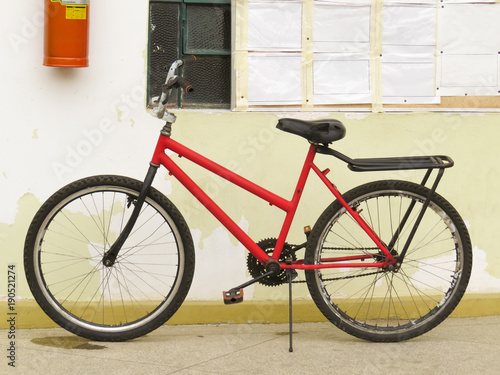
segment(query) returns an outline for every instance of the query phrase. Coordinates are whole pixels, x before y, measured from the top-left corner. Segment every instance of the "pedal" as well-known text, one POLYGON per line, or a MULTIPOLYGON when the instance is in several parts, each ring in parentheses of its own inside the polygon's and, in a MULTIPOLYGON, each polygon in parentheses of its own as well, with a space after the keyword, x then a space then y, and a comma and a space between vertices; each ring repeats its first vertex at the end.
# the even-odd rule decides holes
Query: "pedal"
POLYGON ((243 302, 243 289, 241 288, 239 289, 232 289, 228 291, 224 291, 223 294, 224 304, 235 304, 243 302))

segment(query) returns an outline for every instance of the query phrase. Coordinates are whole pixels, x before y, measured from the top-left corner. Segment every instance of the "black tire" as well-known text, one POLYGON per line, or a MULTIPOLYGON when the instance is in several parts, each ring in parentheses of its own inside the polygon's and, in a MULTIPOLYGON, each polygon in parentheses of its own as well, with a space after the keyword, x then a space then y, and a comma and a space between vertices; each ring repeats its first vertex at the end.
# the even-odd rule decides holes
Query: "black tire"
MULTIPOLYGON (((409 339, 425 333, 443 321, 455 308, 465 292, 471 272, 472 262, 471 242, 465 224, 455 209, 441 195, 435 194, 411 243, 400 270, 395 272, 378 268, 334 268, 306 271, 306 279, 311 296, 323 315, 339 328, 352 335, 366 340, 380 342, 394 342, 409 339)), ((359 213, 385 244, 389 245, 401 219, 412 201, 416 202, 410 217, 393 249, 399 254, 422 206, 430 190, 422 186, 408 182, 387 180, 369 183, 353 189, 343 195, 346 202, 359 213)), ((339 202, 335 200, 322 214, 312 230, 305 253, 305 264, 320 264, 322 258, 366 254, 372 254, 371 259, 365 260, 366 265, 382 260, 381 253, 371 240, 339 202)))
POLYGON ((95 176, 76 181, 60 189, 43 204, 35 216, 29 228, 25 243, 24 256, 25 272, 30 289, 37 302, 49 317, 62 327, 75 334, 97 341, 124 341, 147 334, 167 321, 178 309, 187 295, 194 274, 194 245, 188 226, 176 207, 162 194, 152 187, 149 192, 133 230, 124 244, 113 266, 105 267, 102 262, 103 255, 119 235, 134 207, 134 199, 138 197, 143 182, 120 176, 95 176))

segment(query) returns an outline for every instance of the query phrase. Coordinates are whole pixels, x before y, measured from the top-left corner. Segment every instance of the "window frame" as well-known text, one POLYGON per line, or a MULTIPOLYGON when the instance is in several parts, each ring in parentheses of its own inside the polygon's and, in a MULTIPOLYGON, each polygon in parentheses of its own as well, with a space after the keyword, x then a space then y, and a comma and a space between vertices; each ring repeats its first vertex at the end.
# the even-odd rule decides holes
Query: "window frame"
MULTIPOLYGON (((151 24, 151 4, 171 3, 180 5, 179 9, 178 30, 177 44, 178 58, 188 55, 205 56, 231 56, 233 48, 233 23, 232 0, 148 0, 148 44, 147 49, 148 53, 147 72, 147 99, 149 103, 154 96, 159 95, 151 92, 151 51, 152 53, 151 36, 152 29, 151 24), (214 5, 222 7, 227 7, 231 18, 228 27, 230 31, 230 45, 228 50, 202 50, 188 49, 188 33, 187 24, 188 6, 193 5, 207 6, 214 5)), ((182 100, 182 94, 181 90, 176 90, 176 108, 183 108, 184 106, 194 109, 215 109, 219 110, 232 109, 232 91, 233 81, 232 77, 233 67, 232 59, 230 63, 231 71, 227 73, 230 80, 230 88, 228 92, 229 100, 224 106, 220 106, 209 104, 204 105, 203 103, 191 105, 182 100)), ((165 69, 165 77, 167 72, 165 69)))

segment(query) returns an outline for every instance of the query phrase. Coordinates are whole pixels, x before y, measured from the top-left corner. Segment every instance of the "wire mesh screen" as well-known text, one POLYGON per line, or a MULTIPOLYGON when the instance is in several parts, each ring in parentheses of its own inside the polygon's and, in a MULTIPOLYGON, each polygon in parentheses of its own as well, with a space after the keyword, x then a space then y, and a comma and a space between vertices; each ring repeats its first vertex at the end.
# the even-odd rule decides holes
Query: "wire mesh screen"
POLYGON ((188 65, 184 69, 184 76, 189 82, 193 84, 194 92, 189 94, 183 94, 182 99, 182 105, 189 107, 197 106, 200 107, 223 108, 228 108, 230 103, 231 81, 230 77, 231 61, 230 56, 200 56, 195 64, 188 65))
POLYGON ((217 52, 222 53, 230 51, 230 37, 231 29, 230 16, 230 7, 228 6, 187 5, 186 24, 187 24, 186 35, 185 53, 192 54, 203 52, 217 52))
POLYGON ((182 68, 185 77, 194 88, 194 92, 189 94, 181 93, 174 89, 168 103, 182 107, 199 108, 229 108, 231 91, 231 10, 229 4, 187 4, 164 2, 152 3, 150 5, 149 98, 159 95, 167 73, 166 69, 173 61, 186 55, 197 55, 197 62, 182 68))
MULTIPOLYGON (((174 61, 179 58, 180 53, 179 42, 179 32, 181 8, 181 4, 169 3, 151 3, 150 6, 149 63, 149 98, 160 95, 162 86, 165 80, 167 73, 167 67, 174 61)), ((177 99, 174 94, 170 99, 170 103, 176 103, 177 99)))

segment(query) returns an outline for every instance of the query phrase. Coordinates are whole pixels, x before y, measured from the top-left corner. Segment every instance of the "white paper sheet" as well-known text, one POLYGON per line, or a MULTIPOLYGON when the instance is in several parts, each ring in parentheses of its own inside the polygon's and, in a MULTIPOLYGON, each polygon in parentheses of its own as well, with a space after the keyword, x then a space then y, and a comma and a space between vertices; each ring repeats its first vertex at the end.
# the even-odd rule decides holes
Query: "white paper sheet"
POLYGON ((468 4, 475 3, 494 3, 497 1, 495 0, 481 0, 477 1, 469 0, 442 0, 440 1, 444 4, 451 3, 470 3, 468 4))
POLYGON ((500 59, 498 55, 444 55, 438 58, 438 70, 439 74, 437 83, 439 88, 440 95, 445 96, 479 95, 481 96, 498 95, 500 90, 499 73, 500 59))
POLYGON ((383 62, 383 92, 384 98, 391 97, 435 97, 435 66, 434 62, 419 62, 415 63, 403 62, 383 62))
POLYGON ((370 94, 370 64, 369 57, 363 60, 342 60, 333 58, 327 59, 323 57, 324 59, 315 58, 314 65, 314 95, 342 94, 370 94))
POLYGON ((424 5, 434 5, 436 4, 436 0, 384 0, 384 5, 404 5, 408 4, 417 5, 423 4, 424 5))
POLYGON ((314 17, 314 51, 330 53, 335 52, 370 52, 370 6, 341 6, 324 3, 316 3, 314 17))
POLYGON ((298 51, 301 49, 302 15, 302 7, 301 3, 289 1, 278 2, 250 2, 248 5, 248 49, 251 51, 298 51))
POLYGON ((497 54, 500 50, 500 4, 489 5, 487 4, 457 4, 453 5, 449 5, 439 8, 439 24, 438 51, 442 51, 446 54, 497 54))
POLYGON ((439 95, 446 96, 479 95, 499 95, 500 85, 499 80, 500 22, 500 4, 447 4, 439 9, 439 21, 438 50, 437 85, 439 89, 439 95))
POLYGON ((436 6, 396 6, 383 6, 383 55, 382 59, 383 93, 383 102, 387 104, 399 104, 438 103, 441 99, 436 95, 435 72, 436 22, 436 6))
POLYGON ((301 104, 302 91, 301 68, 301 57, 300 53, 277 54, 250 53, 248 59, 249 83, 249 105, 280 105, 301 104))
POLYGON ((436 43, 436 7, 388 6, 384 6, 383 11, 383 45, 389 44, 403 46, 412 46, 417 45, 434 46, 436 43))
POLYGON ((349 6, 369 5, 369 7, 372 3, 372 0, 314 0, 316 4, 320 4, 323 3, 336 5, 349 6))
POLYGON ((342 104, 365 103, 371 102, 370 79, 370 58, 369 54, 330 54, 316 53, 314 57, 314 104, 342 104))

